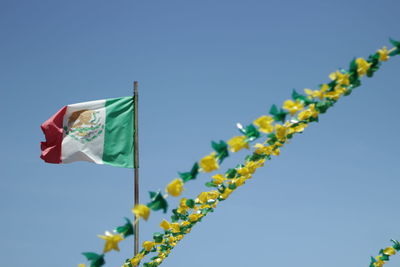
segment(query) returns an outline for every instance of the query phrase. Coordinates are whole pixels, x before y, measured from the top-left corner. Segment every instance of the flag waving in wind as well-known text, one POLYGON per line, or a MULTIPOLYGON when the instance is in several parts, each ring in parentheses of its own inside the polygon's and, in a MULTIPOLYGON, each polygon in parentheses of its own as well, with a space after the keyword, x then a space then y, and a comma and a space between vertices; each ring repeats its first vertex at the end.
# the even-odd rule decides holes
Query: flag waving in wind
POLYGON ((87 161, 99 164, 107 164, 120 167, 133 168, 134 124, 134 118, 133 97, 118 98, 86 102, 65 106, 40 126, 45 134, 46 141, 41 143, 41 157, 45 162, 52 163, 68 163, 76 161, 87 161))

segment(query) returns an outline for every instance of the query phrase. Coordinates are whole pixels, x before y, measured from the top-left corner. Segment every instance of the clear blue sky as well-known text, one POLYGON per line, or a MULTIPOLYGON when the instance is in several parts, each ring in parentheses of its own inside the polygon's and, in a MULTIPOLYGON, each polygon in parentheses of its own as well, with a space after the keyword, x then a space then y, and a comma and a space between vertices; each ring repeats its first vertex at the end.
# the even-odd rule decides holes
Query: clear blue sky
MULTIPOLYGON (((328 81, 328 74, 340 67, 346 67, 354 56, 367 56, 383 45, 389 45, 388 38, 400 39, 400 2, 396 0, 278 1, 226 1, 168 1, 40 0, 0 0, 0 87, 3 103, 0 107, 3 119, 0 133, 2 146, 0 183, 1 237, 0 241, 1 267, 70 267, 85 262, 82 251, 102 251, 103 241, 96 236, 123 223, 123 216, 131 216, 133 183, 131 170, 84 163, 61 165, 46 164, 40 160, 39 142, 44 140, 39 125, 64 105, 92 100, 131 95, 133 79, 140 82, 140 105, 141 199, 147 203, 147 191, 161 189, 181 171, 186 171, 194 162, 210 152, 210 141, 229 138, 237 134, 236 122, 245 124, 266 113, 272 104, 280 104, 289 97, 292 89, 315 88, 318 84, 328 81)), ((373 79, 363 79, 363 86, 341 101, 315 124, 285 147, 281 156, 273 160, 193 230, 176 248, 162 266, 168 267, 258 266, 355 267, 369 266, 369 255, 374 255, 393 238, 400 239, 400 215, 398 207, 400 188, 399 142, 400 56, 386 63, 373 79)), ((132 254, 133 238, 121 244, 121 253, 112 252, 106 256, 107 266, 118 266, 132 254)), ((148 223, 141 223, 141 241, 151 238, 162 218, 170 218, 160 213, 153 213, 148 223)), ((204 173, 194 182, 188 183, 184 196, 193 197, 207 188, 203 184, 210 179, 204 173)), ((241 162, 246 153, 242 152, 226 161, 222 170, 241 162)), ((398 255, 388 266, 399 266, 400 259, 398 255)))

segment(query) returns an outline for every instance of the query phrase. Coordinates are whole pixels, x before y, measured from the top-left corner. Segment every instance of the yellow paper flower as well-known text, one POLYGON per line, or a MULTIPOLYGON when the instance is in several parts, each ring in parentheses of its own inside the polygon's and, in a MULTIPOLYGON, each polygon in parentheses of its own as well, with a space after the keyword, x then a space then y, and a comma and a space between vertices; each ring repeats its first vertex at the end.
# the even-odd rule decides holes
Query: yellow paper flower
POLYGON ((253 147, 257 149, 254 151, 259 151, 258 155, 259 154, 261 154, 266 153, 271 150, 270 147, 271 146, 265 146, 265 145, 260 143, 256 143, 253 147))
POLYGON ((273 145, 273 146, 278 147, 284 146, 283 145, 283 144, 279 142, 275 142, 273 145))
POLYGON ((224 192, 224 193, 221 194, 221 196, 223 199, 227 199, 232 192, 234 191, 228 188, 226 188, 224 192))
POLYGON ((199 164, 203 171, 206 172, 211 172, 218 169, 219 167, 217 160, 215 156, 215 153, 211 153, 210 155, 206 156, 200 160, 199 164))
POLYGON ((258 163, 254 161, 248 161, 245 165, 245 166, 248 170, 250 174, 254 174, 255 172, 258 167, 258 163))
POLYGON ((276 148, 276 146, 264 146, 263 144, 257 143, 254 147, 256 148, 255 153, 260 154, 270 155, 274 155, 276 156, 280 154, 280 152, 279 148, 276 148))
POLYGON ((170 228, 170 223, 164 219, 163 220, 160 224, 160 227, 164 229, 165 230, 169 230, 170 228))
MULTIPOLYGON (((380 259, 377 259, 377 261, 373 263, 375 267, 384 267, 382 266, 386 263, 380 259)), ((378 258, 377 256, 376 258, 378 258)))
POLYGON ((274 121, 272 117, 270 116, 264 116, 266 115, 262 116, 253 121, 253 124, 260 128, 258 130, 264 133, 270 133, 272 132, 274 128, 273 128, 272 124, 274 121))
POLYGON ((124 239, 122 235, 118 234, 114 235, 107 231, 106 231, 104 236, 102 235, 98 235, 98 237, 104 240, 105 240, 105 244, 103 252, 105 253, 110 251, 113 250, 120 251, 119 246, 118 248, 118 243, 124 239))
POLYGON ((326 84, 322 84, 320 90, 312 90, 307 88, 303 90, 309 97, 314 98, 319 98, 321 100, 325 97, 325 93, 329 88, 330 87, 326 84))
POLYGON ((265 159, 261 159, 263 160, 255 161, 248 161, 245 166, 248 170, 250 174, 253 174, 256 170, 258 168, 264 165, 265 161, 265 159))
POLYGON ((178 213, 182 214, 186 214, 186 213, 189 208, 186 203, 187 199, 186 198, 182 198, 180 201, 179 208, 177 210, 178 213))
POLYGON ((250 172, 248 168, 247 167, 243 167, 241 168, 240 168, 236 171, 242 176, 246 176, 250 175, 250 172))
POLYGON ((288 133, 291 134, 296 133, 300 133, 304 131, 304 130, 308 125, 304 123, 301 123, 296 126, 291 126, 293 127, 288 128, 288 133))
POLYGON ((238 178, 236 178, 231 180, 231 184, 234 184, 238 187, 244 184, 246 180, 246 178, 242 177, 238 178))
POLYGON ((347 88, 345 87, 343 87, 339 85, 335 86, 335 87, 334 91, 341 95, 343 95, 347 90, 347 88))
POLYGON ((271 147, 269 146, 264 146, 263 144, 257 143, 254 145, 255 151, 255 153, 260 154, 265 154, 270 155, 272 151, 271 147))
POLYGON ((84 264, 78 264, 78 267, 86 267, 86 265, 84 264))
POLYGON ((339 85, 343 85, 346 86, 350 84, 349 77, 350 76, 346 73, 344 74, 338 71, 335 72, 330 74, 329 76, 331 80, 335 80, 339 85))
POLYGON ((132 210, 136 217, 142 218, 147 221, 148 218, 150 214, 150 210, 147 206, 142 204, 137 204, 139 205, 135 205, 135 206, 132 210))
POLYGON ((143 244, 143 248, 147 251, 148 251, 152 250, 153 246, 154 248, 155 242, 151 241, 144 241, 143 244))
MULTIPOLYGON (((201 214, 195 213, 197 214, 190 214, 189 217, 189 221, 191 222, 195 222, 199 220, 203 215, 201 214)), ((190 230, 189 228, 188 230, 190 230)))
POLYGON ((182 179, 178 178, 176 178, 170 183, 168 185, 166 189, 166 190, 170 196, 171 195, 175 197, 180 196, 184 188, 183 187, 183 183, 182 179))
POLYGON ((187 198, 182 198, 180 201, 179 207, 184 209, 188 208, 187 203, 186 205, 187 198))
POLYGON ((158 254, 158 257, 162 260, 164 260, 166 258, 166 254, 161 252, 158 254))
POLYGON ((172 229, 172 232, 175 233, 181 232, 180 231, 180 227, 179 223, 174 223, 170 224, 170 225, 172 229))
POLYGON ((130 260, 130 262, 132 265, 133 266, 138 266, 141 260, 143 259, 144 255, 143 253, 140 253, 138 254, 133 258, 130 260))
POLYGON ((207 192, 202 192, 202 194, 201 192, 197 198, 199 203, 206 203, 208 199, 208 195, 207 192))
POLYGON ((298 118, 300 121, 309 119, 311 117, 317 118, 318 116, 318 112, 315 108, 315 104, 310 104, 308 108, 309 109, 307 109, 303 111, 298 114, 298 118))
POLYGON ((280 148, 276 148, 272 151, 272 155, 277 156, 281 155, 280 154, 280 148))
POLYGON ((256 170, 258 168, 257 163, 258 162, 252 161, 248 161, 245 165, 245 166, 248 170, 250 174, 253 174, 256 170))
POLYGON ((208 192, 202 192, 197 198, 199 203, 203 204, 208 202, 210 200, 216 201, 219 196, 219 192, 217 191, 210 191, 208 192))
POLYGON ((181 226, 183 226, 183 227, 188 225, 191 223, 187 221, 183 221, 182 223, 181 221, 181 226))
POLYGON ((200 210, 205 208, 209 208, 212 207, 208 204, 203 204, 201 205, 200 206, 200 210))
POLYGON ((226 179, 224 175, 220 174, 215 174, 217 175, 212 176, 213 180, 213 183, 219 185, 223 183, 226 179))
POLYGON ((285 109, 289 111, 289 112, 292 116, 297 112, 303 109, 304 108, 304 104, 299 100, 296 100, 295 102, 292 100, 286 100, 283 105, 283 109, 285 109))
POLYGON ((301 112, 298 114, 298 118, 300 121, 305 120, 306 120, 311 117, 311 113, 308 109, 306 110, 305 110, 301 112))
POLYGON ((275 125, 276 137, 281 141, 285 141, 286 139, 286 137, 288 133, 288 128, 282 125, 278 124, 275 125))
POLYGON ((378 50, 379 58, 380 61, 387 61, 389 58, 389 52, 387 48, 385 47, 381 48, 383 49, 378 50))
POLYGON ((371 63, 368 63, 365 59, 361 58, 357 58, 356 60, 357 68, 357 72, 359 76, 362 76, 366 74, 369 69, 371 65, 371 63))
POLYGON ((236 136, 232 138, 227 142, 229 146, 230 151, 235 152, 236 152, 244 148, 249 148, 249 145, 246 141, 246 137, 244 136, 236 136))
POLYGON ((265 165, 266 159, 261 159, 257 161, 256 160, 257 168, 262 167, 265 165))
POLYGON ((384 249, 383 252, 385 255, 391 256, 396 254, 396 250, 392 247, 388 247, 384 249))
POLYGON ((326 93, 325 96, 326 98, 330 98, 336 100, 337 100, 345 93, 347 89, 346 88, 341 86, 342 85, 337 85, 334 90, 326 93))
POLYGON ((178 213, 182 214, 186 214, 187 213, 187 209, 179 207, 177 210, 178 213))
POLYGON ((220 194, 218 191, 214 190, 213 191, 209 191, 207 196, 209 201, 210 200, 216 201, 218 198, 220 194))
POLYGON ((134 266, 138 266, 140 262, 140 260, 139 259, 135 257, 136 258, 132 258, 130 261, 131 265, 134 266))

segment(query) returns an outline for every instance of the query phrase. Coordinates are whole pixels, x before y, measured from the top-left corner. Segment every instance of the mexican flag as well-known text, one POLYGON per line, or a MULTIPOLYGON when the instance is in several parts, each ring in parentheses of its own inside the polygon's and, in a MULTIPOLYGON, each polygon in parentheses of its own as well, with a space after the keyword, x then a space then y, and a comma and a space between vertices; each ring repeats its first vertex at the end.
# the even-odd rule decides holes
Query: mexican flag
POLYGON ((45 135, 46 141, 41 143, 41 157, 45 162, 52 163, 68 163, 78 161, 87 161, 99 164, 107 164, 120 167, 133 168, 134 124, 134 120, 133 97, 123 97, 110 99, 85 102, 66 106, 61 109, 49 119, 42 124, 41 127, 45 135))

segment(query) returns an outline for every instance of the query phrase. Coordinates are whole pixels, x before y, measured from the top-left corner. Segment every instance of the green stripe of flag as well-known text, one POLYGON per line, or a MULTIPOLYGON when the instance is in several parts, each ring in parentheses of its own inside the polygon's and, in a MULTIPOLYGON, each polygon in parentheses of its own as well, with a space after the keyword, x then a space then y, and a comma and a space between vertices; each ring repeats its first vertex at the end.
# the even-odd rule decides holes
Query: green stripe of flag
POLYGON ((133 153, 134 143, 134 122, 133 97, 124 97, 122 98, 108 99, 105 104, 106 110, 106 116, 103 157, 102 158, 104 163, 107 164, 120 167, 133 168, 134 162, 133 153))

